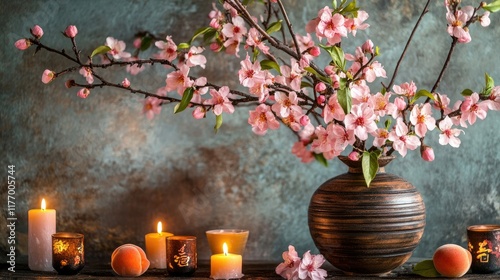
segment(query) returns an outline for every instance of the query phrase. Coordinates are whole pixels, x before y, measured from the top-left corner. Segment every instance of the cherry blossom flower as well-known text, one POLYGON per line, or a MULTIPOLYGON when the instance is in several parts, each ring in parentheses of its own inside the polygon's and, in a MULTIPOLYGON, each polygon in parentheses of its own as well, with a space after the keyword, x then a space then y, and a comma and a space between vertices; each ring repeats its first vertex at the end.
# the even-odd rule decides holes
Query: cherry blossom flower
POLYGON ((39 39, 43 36, 44 32, 42 28, 38 25, 35 25, 34 27, 30 29, 31 34, 37 39, 39 39))
POLYGON ((55 72, 52 71, 48 69, 47 69, 43 71, 42 78, 41 77, 42 82, 46 84, 52 81, 56 76, 55 72))
POLYGON ((484 101, 487 105, 490 110, 500 110, 500 86, 497 86, 492 89, 490 94, 489 99, 484 101))
POLYGON ((322 116, 325 122, 325 123, 329 123, 333 120, 343 121, 345 117, 345 113, 337 99, 337 95, 336 93, 330 97, 327 104, 326 103, 322 112, 322 116))
POLYGON ((298 100, 296 92, 291 92, 287 95, 286 93, 280 92, 276 92, 275 95, 275 101, 277 102, 272 105, 272 110, 280 117, 284 118, 289 116, 291 110, 296 110, 294 111, 302 112, 302 111, 301 107, 296 104, 298 104, 298 100))
POLYGON ((359 153, 355 151, 351 151, 353 152, 349 153, 348 158, 353 161, 358 161, 361 157, 359 153))
POLYGON ((219 29, 221 27, 221 23, 223 23, 225 19, 224 14, 216 7, 215 3, 211 3, 213 8, 211 12, 210 10, 209 17, 211 20, 209 26, 215 29, 219 29))
POLYGON ((201 119, 205 117, 206 115, 206 110, 205 108, 201 106, 197 106, 193 111, 192 114, 193 118, 197 119, 201 119))
POLYGON ((386 142, 389 136, 389 133, 387 129, 383 128, 379 128, 372 133, 372 134, 374 137, 373 145, 376 147, 381 148, 386 142))
POLYGON ((250 46, 256 47, 261 50, 264 54, 269 54, 269 47, 265 45, 261 38, 261 36, 259 32, 255 28, 251 28, 248 33, 248 36, 246 42, 246 48, 250 46))
POLYGON ((374 113, 373 109, 366 104, 361 104, 357 105, 353 105, 350 114, 347 114, 344 120, 345 126, 347 130, 354 130, 355 135, 361 140, 365 140, 368 138, 368 134, 376 130, 377 126, 375 122, 376 116, 374 113))
POLYGON ((476 118, 484 119, 486 117, 488 108, 488 104, 483 102, 479 102, 479 94, 475 92, 470 96, 466 97, 460 107, 463 119, 468 121, 470 125, 475 124, 476 118))
POLYGON ((489 11, 485 11, 483 15, 481 15, 478 19, 481 25, 481 26, 486 27, 490 25, 490 19, 489 17, 490 13, 489 11))
MULTIPOLYGON (((288 245, 288 251, 283 252, 282 255, 284 261, 278 265, 275 269, 276 273, 289 280, 294 280, 298 279, 298 270, 301 260, 298 255, 293 245, 288 245)), ((297 142, 296 145, 302 143, 302 145, 305 149, 305 147, 302 142, 297 142)))
POLYGON ((412 98, 415 94, 417 90, 417 88, 414 82, 413 81, 409 83, 406 82, 400 85, 394 85, 393 88, 394 93, 398 94, 399 95, 404 96, 408 98, 412 98))
POLYGON ((131 53, 125 52, 126 45, 125 42, 116 39, 112 37, 107 37, 106 39, 106 43, 105 45, 111 48, 111 50, 107 52, 112 55, 114 59, 128 58, 131 57, 131 53))
POLYGON ((247 54, 246 58, 240 62, 241 67, 239 71, 238 72, 240 84, 246 87, 253 87, 255 84, 255 79, 263 80, 262 79, 262 75, 258 75, 261 70, 260 63, 256 60, 252 65, 252 63, 248 54, 247 54))
POLYGON ((450 107, 449 109, 450 100, 447 96, 447 95, 436 93, 432 95, 436 98, 435 99, 432 104, 434 108, 438 110, 443 111, 443 114, 448 115, 451 111, 450 107))
POLYGON ((177 58, 177 46, 172 39, 171 36, 167 36, 165 41, 157 41, 155 42, 155 46, 159 48, 161 50, 160 52, 156 54, 156 57, 161 59, 165 59, 171 62, 175 59, 177 58))
POLYGON ((461 142, 459 138, 458 137, 462 131, 462 130, 454 128, 452 128, 453 123, 451 119, 447 116, 439 123, 439 128, 442 132, 439 136, 439 143, 442 145, 448 145, 448 144, 453 147, 458 148, 459 147, 461 142))
POLYGON ((182 96, 183 93, 187 88, 192 86, 194 82, 188 77, 189 71, 190 68, 186 65, 182 65, 179 69, 180 70, 172 72, 168 74, 167 73, 166 84, 166 90, 169 91, 177 90, 178 93, 182 96))
POLYGON ((355 37, 357 30, 364 30, 368 28, 369 24, 364 23, 368 18, 369 16, 367 12, 362 10, 357 11, 357 17, 355 18, 351 18, 347 19, 344 25, 345 25, 348 31, 352 33, 353 37, 354 35, 355 37))
POLYGON ((89 67, 81 67, 79 71, 80 74, 84 77, 85 77, 88 84, 92 84, 94 82, 94 78, 92 74, 92 69, 89 67))
POLYGON ((126 77, 122 82, 123 83, 121 83, 123 87, 128 88, 129 88, 131 83, 130 82, 126 77))
POLYGON ((295 59, 291 59, 291 67, 287 65, 284 65, 280 66, 280 68, 282 75, 286 78, 286 82, 292 89, 296 91, 300 91, 300 87, 302 78, 302 73, 303 71, 295 59))
POLYGON ((326 38, 329 44, 333 45, 341 42, 341 37, 347 37, 347 29, 344 25, 345 20, 343 16, 336 13, 332 15, 332 10, 326 6, 318 12, 318 17, 309 22, 306 27, 306 32, 311 33, 316 32, 317 38, 326 38))
POLYGON ((77 27, 73 25, 68 25, 70 26, 67 26, 63 34, 69 38, 75 38, 78 33, 78 31, 77 27))
POLYGON ((409 131, 407 126, 401 118, 397 118, 397 123, 395 129, 390 132, 388 139, 393 142, 393 148, 400 153, 401 157, 405 157, 407 153, 407 149, 414 150, 421 144, 419 139, 417 136, 409 134, 409 131))
POLYGON ((303 256, 302 260, 299 266, 299 278, 302 279, 320 280, 324 279, 327 275, 326 270, 320 268, 325 261, 324 257, 320 254, 316 255, 311 255, 309 250, 303 256))
POLYGON ((379 92, 378 93, 372 96, 369 101, 370 106, 373 108, 378 120, 379 117, 383 117, 386 115, 392 115, 393 117, 397 117, 398 109, 395 104, 391 103, 389 99, 390 99, 391 96, 390 91, 383 95, 379 92))
POLYGON ((269 106, 265 104, 261 104, 255 108, 257 109, 249 111, 249 117, 248 122, 252 127, 252 131, 258 135, 265 135, 268 129, 278 129, 280 124, 276 119, 269 106))
POLYGON ((83 88, 81 89, 77 92, 77 96, 83 99, 87 98, 90 93, 90 90, 87 88, 83 88))
POLYGON ((446 17, 448 22, 448 26, 447 30, 449 35, 457 38, 459 43, 467 43, 471 41, 471 37, 468 31, 468 29, 464 28, 466 24, 470 17, 465 8, 458 10, 454 13, 451 11, 447 12, 446 17))
POLYGON ((154 116, 160 114, 161 110, 161 108, 162 100, 156 97, 151 97, 151 96, 144 99, 143 104, 143 114, 145 114, 148 119, 153 120, 154 116))
POLYGON ((221 31, 224 36, 228 38, 232 38, 238 41, 243 37, 243 35, 247 33, 247 29, 245 26, 245 22, 243 18, 239 16, 237 16, 232 19, 232 23, 227 23, 223 25, 222 31, 221 31))
POLYGON ((29 48, 31 46, 31 42, 27 39, 20 39, 16 41, 15 44, 14 44, 17 49, 21 50, 25 50, 29 48))
POLYGON ((231 39, 226 40, 223 45, 226 49, 226 53, 234 55, 239 58, 239 52, 240 40, 233 38, 229 38, 231 39))
POLYGON ((363 81, 359 83, 353 84, 351 88, 351 93, 353 104, 362 104, 369 103, 369 102, 372 97, 370 90, 370 89, 367 84, 363 81))
POLYGON ((195 66, 199 66, 204 69, 207 61, 205 56, 200 54, 203 52, 203 48, 201 47, 192 46, 189 50, 185 55, 185 62, 187 66, 191 67, 195 66))
POLYGON ((215 115, 219 115, 223 112, 230 113, 230 114, 234 112, 234 108, 231 102, 228 98, 230 91, 228 87, 224 86, 219 89, 220 90, 210 89, 210 94, 212 98, 205 101, 205 104, 213 106, 213 110, 215 115))
MULTIPOLYGON (((301 141, 295 142, 292 148, 291 153, 301 159, 301 162, 305 163, 309 163, 315 160, 313 153, 309 150, 308 150, 306 145, 301 141)), ((277 269, 277 273, 288 279, 291 279, 286 277, 280 273, 279 274, 277 269)))
POLYGON ((331 131, 330 134, 335 140, 335 146, 334 150, 341 151, 345 150, 345 148, 349 145, 353 145, 356 140, 353 130, 348 130, 344 129, 344 127, 338 124, 330 123, 327 128, 331 131))
POLYGON ((426 102, 422 107, 418 106, 414 106, 412 110, 410 115, 410 119, 411 123, 415 126, 415 131, 418 137, 424 137, 428 130, 432 130, 436 127, 435 120, 431 115, 432 113, 430 104, 426 102))

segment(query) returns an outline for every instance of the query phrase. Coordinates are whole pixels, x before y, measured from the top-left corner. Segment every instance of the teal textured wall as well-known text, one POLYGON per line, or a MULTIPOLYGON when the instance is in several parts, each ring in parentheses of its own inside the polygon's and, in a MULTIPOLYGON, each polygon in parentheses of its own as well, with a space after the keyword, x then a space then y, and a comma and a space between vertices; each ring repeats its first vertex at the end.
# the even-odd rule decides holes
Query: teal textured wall
MULTIPOLYGON (((209 258, 209 252, 204 232, 209 229, 234 227, 251 229, 245 259, 278 260, 289 244, 294 244, 299 252, 316 251, 307 227, 307 208, 312 192, 325 180, 347 170, 335 160, 326 168, 317 163, 304 165, 290 153, 293 136, 285 128, 262 137, 254 135, 247 123, 247 109, 238 110, 233 116, 224 116, 224 123, 218 134, 213 133, 214 118, 194 121, 189 113, 174 115, 172 106, 165 106, 160 116, 151 121, 142 116, 141 98, 112 89, 94 90, 85 101, 77 97, 75 89, 66 89, 61 79, 44 86, 40 80, 44 68, 59 69, 69 64, 55 56, 44 52, 33 55, 33 50, 21 52, 12 46, 17 39, 28 36, 29 28, 36 24, 41 25, 46 33, 42 40, 70 50, 69 41, 59 33, 70 23, 78 27, 77 43, 88 54, 96 46, 103 44, 107 35, 127 41, 129 48, 136 30, 148 30, 161 36, 172 35, 176 43, 188 40, 196 28, 206 24, 212 1, 179 0, 117 1, 44 1, 0 1, 2 35, 0 46, 1 159, 2 163, 1 198, 6 198, 6 165, 16 165, 16 201, 18 254, 26 255, 27 210, 39 207, 41 197, 46 197, 51 208, 57 208, 57 231, 73 231, 85 233, 88 258, 109 257, 114 248, 126 242, 144 246, 144 235, 155 230, 157 221, 161 219, 169 232, 198 236, 199 258, 209 258)), ((460 136, 462 144, 460 149, 439 146, 436 133, 428 142, 435 148, 436 160, 430 164, 421 160, 418 151, 396 160, 386 170, 406 178, 421 191, 427 208, 427 226, 422 241, 414 255, 421 257, 431 256, 435 248, 445 243, 465 244, 466 226, 479 223, 500 223, 500 154, 498 149, 500 112, 489 112, 486 120, 477 122, 460 136)), ((491 26, 483 30, 478 25, 471 28, 473 42, 459 46, 438 91, 450 95, 457 94, 465 87, 481 90, 485 71, 500 83, 498 40, 500 36, 500 15, 493 14, 491 26)), ((343 45, 353 48, 369 38, 382 50, 380 60, 390 76, 424 1, 358 1, 370 14, 369 23, 373 27, 343 45)), ((431 88, 451 41, 446 32, 445 10, 441 1, 432 1, 429 13, 425 17, 395 83, 413 80, 422 88, 431 88)), ((237 85, 238 62, 218 58, 207 64, 207 69, 200 73, 220 84, 237 85)), ((301 30, 309 19, 316 16, 317 10, 332 2, 288 0, 289 14, 297 30, 301 30)), ((152 91, 164 84, 165 70, 159 67, 129 78, 134 85, 141 85, 152 91)), ((119 71, 109 76, 119 81, 128 75, 124 71, 119 71)), ((0 248, 7 248, 6 239, 1 238, 0 248)), ((5 219, 0 219, 0 227, 5 229, 5 219)))

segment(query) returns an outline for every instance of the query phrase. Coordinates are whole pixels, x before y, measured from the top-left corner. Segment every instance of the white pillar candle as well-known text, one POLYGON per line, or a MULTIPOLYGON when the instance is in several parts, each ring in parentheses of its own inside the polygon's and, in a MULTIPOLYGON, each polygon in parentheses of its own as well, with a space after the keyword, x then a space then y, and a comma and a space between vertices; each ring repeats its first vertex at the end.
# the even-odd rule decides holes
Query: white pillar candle
POLYGON ((227 243, 223 243, 223 249, 224 253, 220 254, 215 254, 211 256, 211 278, 218 279, 238 279, 243 277, 242 270, 242 256, 237 254, 229 254, 228 252, 227 243))
POLYGON ((28 265, 31 270, 38 271, 53 271, 52 262, 52 234, 56 233, 56 211, 53 209, 46 209, 45 200, 42 198, 41 209, 32 209, 28 211, 28 265))
POLYGON ((150 262, 150 268, 167 269, 166 252, 166 238, 173 235, 172 233, 162 232, 162 223, 158 221, 157 232, 155 233, 149 233, 145 235, 145 241, 146 253, 147 257, 150 262))

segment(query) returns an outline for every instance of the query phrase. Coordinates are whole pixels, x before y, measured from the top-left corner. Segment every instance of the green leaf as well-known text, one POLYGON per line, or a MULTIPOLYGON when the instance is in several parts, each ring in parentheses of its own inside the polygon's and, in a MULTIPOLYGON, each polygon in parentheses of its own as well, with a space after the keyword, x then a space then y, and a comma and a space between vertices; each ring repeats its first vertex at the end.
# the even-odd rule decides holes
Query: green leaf
POLYGON ((213 40, 213 39, 217 37, 217 33, 218 33, 216 29, 213 29, 208 31, 204 34, 203 38, 204 42, 209 42, 213 40))
POLYGON ((338 1, 334 0, 332 2, 332 6, 335 10, 337 7, 337 2, 338 1))
POLYGON ((385 123, 385 127, 388 131, 390 127, 392 122, 391 119, 386 119, 385 123))
POLYGON ((276 32, 280 30, 281 30, 282 24, 282 20, 278 20, 280 21, 277 21, 273 23, 267 28, 266 32, 269 34, 276 32))
POLYGON ((487 74, 489 73, 485 73, 485 85, 486 85, 481 95, 488 96, 490 95, 492 90, 494 87, 494 81, 492 77, 487 74))
POLYGON ((473 93, 474 92, 470 89, 464 89, 461 93, 461 95, 466 96, 471 96, 473 93))
POLYGON ((182 43, 178 44, 177 48, 180 49, 186 49, 190 47, 190 44, 188 43, 182 43))
POLYGON ((174 113, 178 113, 184 111, 188 106, 193 96, 194 92, 194 88, 190 87, 189 86, 184 92, 180 103, 177 104, 174 109, 174 113))
POLYGON ((262 60, 260 63, 261 68, 264 70, 274 69, 280 74, 281 74, 279 65, 274 61, 270 60, 262 60))
POLYGON ((372 180, 375 178, 379 168, 378 159, 381 153, 378 149, 374 151, 370 152, 367 151, 363 152, 362 159, 362 164, 363 176, 364 176, 367 187, 369 187, 372 180))
POLYGON ((315 154, 313 154, 316 160, 320 163, 326 167, 328 166, 328 162, 325 157, 321 154, 313 153, 315 154))
POLYGON ((435 268, 432 260, 425 260, 416 264, 413 269, 413 273, 424 277, 440 277, 441 275, 437 271, 435 268))
POLYGON ((189 42, 189 45, 199 36, 204 34, 208 32, 214 28, 211 27, 202 27, 195 31, 194 35, 192 37, 189 42))
POLYGON ((494 1, 482 7, 486 10, 493 13, 499 11, 500 11, 500 0, 496 0, 498 1, 494 1))
POLYGON ((100 54, 104 54, 111 50, 112 49, 108 46, 102 45, 104 46, 100 46, 93 50, 92 55, 91 53, 91 58, 92 58, 96 55, 100 54))
POLYGON ((422 89, 418 91, 417 92, 414 96, 410 102, 410 104, 412 104, 421 97, 427 97, 435 101, 436 100, 433 94, 428 91, 424 89, 422 89))
POLYGON ((301 83, 300 87, 303 88, 308 87, 313 88, 313 85, 312 84, 305 81, 301 81, 301 83))
POLYGON ((311 67, 307 66, 309 67, 304 67, 304 70, 312 74, 322 81, 326 83, 331 85, 332 82, 330 78, 321 75, 315 70, 311 67))
POLYGON ((349 114, 351 110, 352 106, 352 98, 350 93, 350 89, 347 87, 343 87, 337 91, 337 98, 339 102, 345 113, 345 114, 349 114))
POLYGON ((330 55, 334 64, 339 68, 342 69, 346 68, 345 67, 346 62, 345 61, 345 57, 344 53, 342 49, 336 46, 330 46, 320 45, 320 47, 327 51, 330 55))
POLYGON ((151 36, 147 35, 142 38, 141 43, 140 50, 143 51, 147 50, 150 47, 153 40, 153 38, 151 36))
POLYGON ((215 134, 216 133, 217 133, 222 124, 223 121, 222 114, 218 115, 216 115, 216 123, 214 127, 215 134))

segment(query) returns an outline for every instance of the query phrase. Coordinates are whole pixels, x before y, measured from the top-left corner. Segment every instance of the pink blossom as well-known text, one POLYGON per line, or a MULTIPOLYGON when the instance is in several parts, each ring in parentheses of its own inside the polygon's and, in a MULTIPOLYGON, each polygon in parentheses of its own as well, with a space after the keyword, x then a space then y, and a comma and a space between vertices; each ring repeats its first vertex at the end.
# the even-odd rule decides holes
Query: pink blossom
MULTIPOLYGON (((299 106, 295 107, 291 107, 291 109, 289 113, 286 117, 282 117, 282 122, 286 125, 290 127, 293 131, 298 131, 300 130, 302 126, 301 121, 303 116, 305 116, 302 110, 299 106)), ((306 125, 308 124, 306 121, 306 125)))
POLYGON ((185 62, 189 67, 198 66, 199 66, 204 69, 207 61, 205 56, 200 54, 203 52, 203 48, 201 47, 192 46, 189 50, 185 55, 185 62))
POLYGON ((316 84, 315 87, 315 91, 320 92, 324 92, 322 91, 326 90, 327 87, 326 87, 325 83, 321 82, 320 82, 316 84))
POLYGON ((450 113, 451 111, 452 110, 448 107, 450 103, 450 99, 447 96, 447 95, 437 93, 433 94, 436 100, 432 103, 434 109, 441 111, 446 115, 450 113))
POLYGON ((354 135, 354 131, 352 130, 346 130, 343 126, 336 124, 333 123, 329 124, 327 128, 330 132, 330 134, 335 140, 335 146, 334 150, 341 152, 342 151, 349 145, 353 145, 355 143, 356 139, 354 135))
POLYGON ((309 49, 309 54, 314 57, 318 57, 320 54, 320 48, 316 46, 309 49))
POLYGON ((383 67, 378 61, 375 61, 372 63, 367 67, 363 69, 363 72, 365 76, 366 81, 370 83, 374 81, 377 77, 381 77, 386 78, 386 72, 383 67))
POLYGON ((232 19, 232 23, 227 23, 223 25, 222 34, 226 37, 235 39, 239 41, 243 36, 243 35, 247 33, 247 28, 245 27, 245 23, 243 18, 239 16, 237 16, 232 19))
POLYGON ((153 119, 155 115, 156 115, 160 114, 161 110, 161 108, 162 100, 156 97, 151 97, 151 96, 146 98, 143 102, 143 115, 144 113, 149 120, 153 119))
POLYGON ((475 92, 470 96, 466 97, 463 103, 461 104, 460 109, 462 114, 462 118, 468 121, 471 125, 475 123, 476 117, 482 119, 486 118, 488 108, 488 104, 483 102, 479 102, 479 94, 475 92))
POLYGON ((363 53, 373 54, 374 52, 373 48, 374 46, 373 42, 372 41, 368 39, 369 40, 366 40, 364 44, 361 46, 362 52, 363 50, 363 53))
POLYGON ((354 151, 350 153, 349 152, 348 158, 353 161, 358 161, 360 158, 360 154, 358 152, 354 151))
POLYGON ((165 59, 171 62, 172 61, 177 58, 177 46, 172 39, 170 35, 166 37, 166 42, 164 41, 157 41, 155 42, 155 46, 159 48, 161 51, 157 54, 157 58, 164 59, 165 59))
POLYGON ((344 25, 346 26, 347 30, 353 34, 355 37, 357 30, 363 30, 368 28, 370 24, 363 23, 368 19, 369 15, 366 11, 359 10, 357 13, 357 17, 355 18, 351 18, 347 19, 344 25))
POLYGON ((471 37, 469 33, 467 28, 464 28, 466 24, 470 17, 466 12, 462 10, 458 10, 454 13, 450 11, 446 13, 446 17, 448 22, 448 26, 447 30, 450 36, 456 37, 459 43, 467 43, 471 41, 471 37))
POLYGON ((369 103, 369 102, 372 97, 369 86, 363 81, 359 83, 352 84, 351 91, 351 93, 353 104, 362 104, 369 103))
POLYGON ((300 87, 301 83, 303 70, 300 67, 296 60, 292 59, 291 60, 291 67, 287 65, 284 65, 280 66, 280 68, 282 75, 286 78, 286 82, 292 89, 296 91, 300 91, 300 87))
POLYGON ((481 15, 478 19, 481 25, 481 26, 485 27, 490 25, 490 19, 489 17, 490 13, 489 11, 485 11, 483 15, 481 15))
MULTIPOLYGON (((314 22, 316 34, 318 38, 326 38, 329 44, 332 45, 339 43, 341 41, 341 37, 347 37, 347 29, 344 25, 345 21, 344 17, 340 14, 336 13, 332 15, 332 10, 326 6, 318 12, 318 19, 317 26, 314 22)), ((307 32, 312 33, 308 29, 307 32)))
POLYGON ((192 86, 194 82, 188 77, 189 71, 190 68, 186 65, 182 65, 179 69, 180 70, 172 72, 168 74, 167 73, 166 84, 166 90, 169 91, 177 90, 178 93, 182 96, 183 93, 187 88, 192 86))
POLYGON ((372 134, 374 137, 373 146, 381 148, 385 143, 389 136, 389 132, 384 128, 377 128, 372 134))
POLYGON ((366 104, 360 104, 358 105, 353 105, 350 114, 346 115, 344 122, 347 130, 354 130, 355 135, 361 140, 365 140, 368 138, 368 134, 376 130, 377 126, 375 122, 376 116, 374 113, 373 109, 366 104))
POLYGON ((497 86, 492 89, 488 100, 484 101, 487 105, 490 110, 500 110, 500 86, 497 86))
MULTIPOLYGON (((300 259, 294 247, 295 246, 289 245, 288 250, 288 251, 283 252, 282 256, 284 261, 284 262, 280 263, 275 269, 276 273, 289 280, 294 280, 299 279, 298 276, 298 270, 300 263, 300 259)), ((301 142, 297 142, 296 144, 299 143, 303 143, 301 142)))
POLYGON ((439 123, 439 128, 442 132, 439 136, 439 143, 442 145, 446 145, 448 144, 453 147, 457 148, 459 147, 461 142, 459 138, 458 137, 462 131, 462 130, 454 128, 452 128, 453 123, 451 119, 447 116, 439 123))
POLYGON ((141 48, 142 42, 142 38, 137 37, 139 38, 134 39, 133 44, 134 48, 139 49, 141 48))
MULTIPOLYGON (((146 69, 146 65, 140 65, 137 63, 133 63, 135 64, 128 64, 126 67, 126 72, 130 73, 132 75, 136 75, 146 69)), ((140 59, 137 57, 129 57, 131 58, 126 58, 123 60, 128 61, 134 61, 140 59)))
MULTIPOLYGON (((394 103, 397 108, 398 111, 402 111, 406 108, 407 104, 406 103, 402 97, 397 97, 394 99, 394 103)), ((398 113, 399 115, 399 112, 398 113)))
POLYGON ((275 95, 275 101, 277 102, 272 105, 272 110, 280 117, 284 118, 289 116, 291 110, 293 110, 301 112, 302 110, 300 106, 298 106, 298 100, 296 92, 291 92, 287 95, 286 93, 280 92, 276 92, 275 95))
POLYGON ((337 99, 337 93, 336 93, 330 97, 327 104, 326 103, 322 112, 322 116, 325 122, 325 123, 329 123, 333 120, 343 121, 345 117, 345 113, 337 99))
POLYGON ((426 145, 422 145, 420 149, 422 159, 426 160, 424 161, 429 161, 429 162, 434 160, 435 158, 434 152, 432 148, 432 147, 426 145))
POLYGON ((403 158, 407 153, 407 149, 414 150, 421 144, 419 139, 417 136, 409 134, 408 128, 402 119, 398 117, 396 126, 394 130, 389 133, 388 139, 393 142, 393 148, 400 153, 403 158))
POLYGON ((226 53, 229 54, 234 55, 239 58, 239 51, 240 41, 239 39, 231 38, 227 40, 226 40, 223 45, 226 49, 226 53))
POLYGON ((425 103, 422 107, 418 106, 414 106, 412 110, 410 115, 410 119, 411 123, 415 126, 415 131, 417 136, 422 137, 426 136, 427 130, 433 130, 436 126, 436 120, 430 115, 432 114, 431 107, 430 103, 425 103))
POLYGON ((86 88, 84 88, 80 89, 77 93, 77 96, 84 99, 87 98, 90 93, 90 90, 86 88))
POLYGON ((64 35, 70 38, 75 38, 78 33, 78 31, 77 27, 73 25, 68 25, 64 32, 64 35))
POLYGON ((123 87, 128 88, 129 88, 131 84, 129 80, 126 78, 121 82, 123 83, 121 83, 123 87))
POLYGON ((31 34, 37 39, 40 39, 43 35, 44 34, 43 30, 39 25, 35 25, 34 27, 30 29, 31 34))
POLYGON ((205 108, 201 106, 197 106, 193 111, 192 114, 193 118, 197 119, 201 119, 205 117, 206 115, 206 110, 205 108))
POLYGON ((393 88, 394 93, 410 98, 414 96, 417 90, 417 88, 413 81, 409 83, 406 82, 400 85, 394 85, 393 88))
POLYGON ((323 280, 327 275, 326 270, 320 268, 325 261, 324 257, 320 254, 316 255, 311 255, 309 250, 303 256, 303 258, 299 266, 299 279, 305 279, 307 278, 313 280, 323 280))
MULTIPOLYGON (((291 152, 299 158, 301 159, 301 162, 306 163, 312 162, 315 159, 313 154, 302 141, 297 141, 299 142, 295 142, 292 148, 291 152)), ((277 273, 284 277, 288 279, 290 279, 278 272, 278 267, 277 269, 277 273)), ((297 262, 297 266, 298 268, 298 264, 297 262)))
POLYGON ((322 106, 326 100, 326 97, 323 95, 319 95, 316 99, 317 104, 322 106))
POLYGON ((229 87, 225 86, 224 86, 219 89, 220 90, 210 89, 210 94, 212 98, 205 101, 205 104, 213 106, 213 110, 215 115, 221 115, 223 111, 230 114, 234 112, 234 108, 231 102, 228 98, 228 97, 230 93, 229 87))
POLYGON ((42 79, 41 77, 42 82, 46 84, 52 81, 56 77, 56 73, 48 69, 45 69, 42 75, 42 79))
POLYGON ((30 43, 29 39, 20 39, 16 41, 14 45, 15 45, 16 48, 20 50, 24 50, 28 49, 31 45, 31 41, 30 43))
POLYGON ((384 95, 379 92, 378 93, 374 95, 370 98, 369 103, 374 110, 375 114, 379 117, 383 117, 386 115, 392 115, 393 117, 397 117, 398 111, 398 110, 397 106, 389 101, 389 100, 391 96, 390 92, 385 93, 384 95))
POLYGON ((217 8, 215 4, 216 3, 212 3, 213 10, 210 11, 209 15, 208 15, 211 20, 209 26, 215 29, 219 29, 222 22, 224 22, 225 18, 223 13, 219 10, 217 8))
POLYGON ((111 48, 111 50, 107 52, 112 55, 114 59, 127 58, 131 57, 131 53, 125 52, 126 45, 124 41, 121 41, 116 39, 112 37, 107 37, 106 39, 106 43, 105 45, 111 48))
POLYGON ((249 111, 249 117, 248 122, 252 127, 253 132, 259 135, 265 135, 268 129, 279 129, 279 123, 276 119, 269 106, 265 104, 261 104, 255 108, 257 109, 249 111))
POLYGON ((265 54, 269 54, 269 47, 265 45, 261 38, 261 36, 259 32, 255 28, 251 28, 248 33, 248 36, 246 42, 246 48, 249 46, 257 47, 259 49, 265 54))
POLYGON ((240 84, 244 86, 245 87, 252 87, 256 84, 256 79, 260 80, 262 79, 262 75, 258 75, 261 70, 260 63, 256 60, 252 65, 252 63, 248 54, 247 54, 246 58, 240 62, 241 67, 239 71, 238 72, 240 84))
POLYGON ((84 77, 85 77, 88 84, 92 84, 94 82, 94 78, 92 74, 92 69, 89 67, 81 67, 79 71, 80 74, 84 77))

